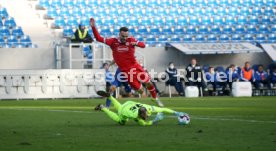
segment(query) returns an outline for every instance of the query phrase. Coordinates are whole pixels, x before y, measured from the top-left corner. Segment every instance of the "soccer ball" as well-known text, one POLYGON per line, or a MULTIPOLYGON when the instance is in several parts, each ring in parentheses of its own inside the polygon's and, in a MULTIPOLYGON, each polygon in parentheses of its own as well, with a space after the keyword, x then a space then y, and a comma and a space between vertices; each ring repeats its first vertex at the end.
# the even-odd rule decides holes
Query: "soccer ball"
POLYGON ((181 113, 178 117, 178 121, 179 125, 186 125, 190 123, 190 119, 189 115, 185 113, 181 113))

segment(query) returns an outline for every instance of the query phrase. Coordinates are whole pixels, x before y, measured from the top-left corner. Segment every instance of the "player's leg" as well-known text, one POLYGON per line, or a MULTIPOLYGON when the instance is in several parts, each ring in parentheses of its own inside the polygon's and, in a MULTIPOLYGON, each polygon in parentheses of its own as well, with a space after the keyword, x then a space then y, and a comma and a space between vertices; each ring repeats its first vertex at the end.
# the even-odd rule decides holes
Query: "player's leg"
POLYGON ((106 107, 101 104, 100 104, 94 109, 97 110, 102 111, 110 118, 114 121, 122 125, 124 125, 127 120, 126 119, 122 119, 119 115, 114 112, 111 111, 106 107))
POLYGON ((101 96, 106 97, 111 101, 117 111, 118 110, 120 109, 122 105, 120 104, 118 100, 117 100, 112 96, 111 95, 111 94, 104 91, 97 91, 97 94, 101 96))

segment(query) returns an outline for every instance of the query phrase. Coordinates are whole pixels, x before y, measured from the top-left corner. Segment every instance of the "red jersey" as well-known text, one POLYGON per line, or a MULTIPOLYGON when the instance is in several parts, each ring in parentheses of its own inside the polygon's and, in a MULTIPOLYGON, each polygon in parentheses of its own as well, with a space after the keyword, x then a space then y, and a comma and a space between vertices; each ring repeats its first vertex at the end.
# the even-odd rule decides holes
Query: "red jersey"
POLYGON ((144 43, 139 41, 134 38, 131 37, 126 40, 126 43, 121 43, 119 38, 105 38, 101 37, 99 33, 95 27, 92 27, 93 33, 97 41, 104 43, 109 46, 112 50, 113 56, 115 62, 122 71, 127 71, 131 69, 133 67, 138 64, 135 58, 135 46, 134 46, 130 43, 135 42, 137 47, 145 48, 145 44, 144 43))

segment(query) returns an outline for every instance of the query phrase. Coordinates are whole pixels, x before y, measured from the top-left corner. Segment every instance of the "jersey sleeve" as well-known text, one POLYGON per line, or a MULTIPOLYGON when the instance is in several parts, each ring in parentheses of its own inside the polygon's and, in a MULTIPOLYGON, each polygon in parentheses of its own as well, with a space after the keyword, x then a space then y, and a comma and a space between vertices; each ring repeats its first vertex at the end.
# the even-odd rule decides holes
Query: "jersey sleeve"
POLYGON ((136 46, 141 48, 145 48, 145 43, 142 42, 134 38, 133 37, 133 41, 136 42, 136 46))
POLYGON ((96 39, 98 41, 105 44, 110 46, 112 44, 113 38, 103 38, 99 33, 96 28, 97 27, 92 27, 92 29, 94 36, 96 39))
POLYGON ((139 124, 140 125, 145 126, 149 126, 153 125, 153 122, 151 121, 146 121, 142 119, 138 118, 140 119, 137 119, 137 121, 139 124))

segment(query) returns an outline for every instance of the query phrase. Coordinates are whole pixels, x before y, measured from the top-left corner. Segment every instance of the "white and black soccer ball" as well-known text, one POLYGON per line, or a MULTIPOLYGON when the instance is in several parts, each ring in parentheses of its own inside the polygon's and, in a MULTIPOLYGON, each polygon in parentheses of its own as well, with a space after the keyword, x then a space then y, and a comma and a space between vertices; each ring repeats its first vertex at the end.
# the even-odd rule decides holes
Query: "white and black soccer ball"
POLYGON ((186 125, 190 123, 190 119, 189 115, 185 113, 181 113, 178 117, 178 121, 179 125, 186 125))

